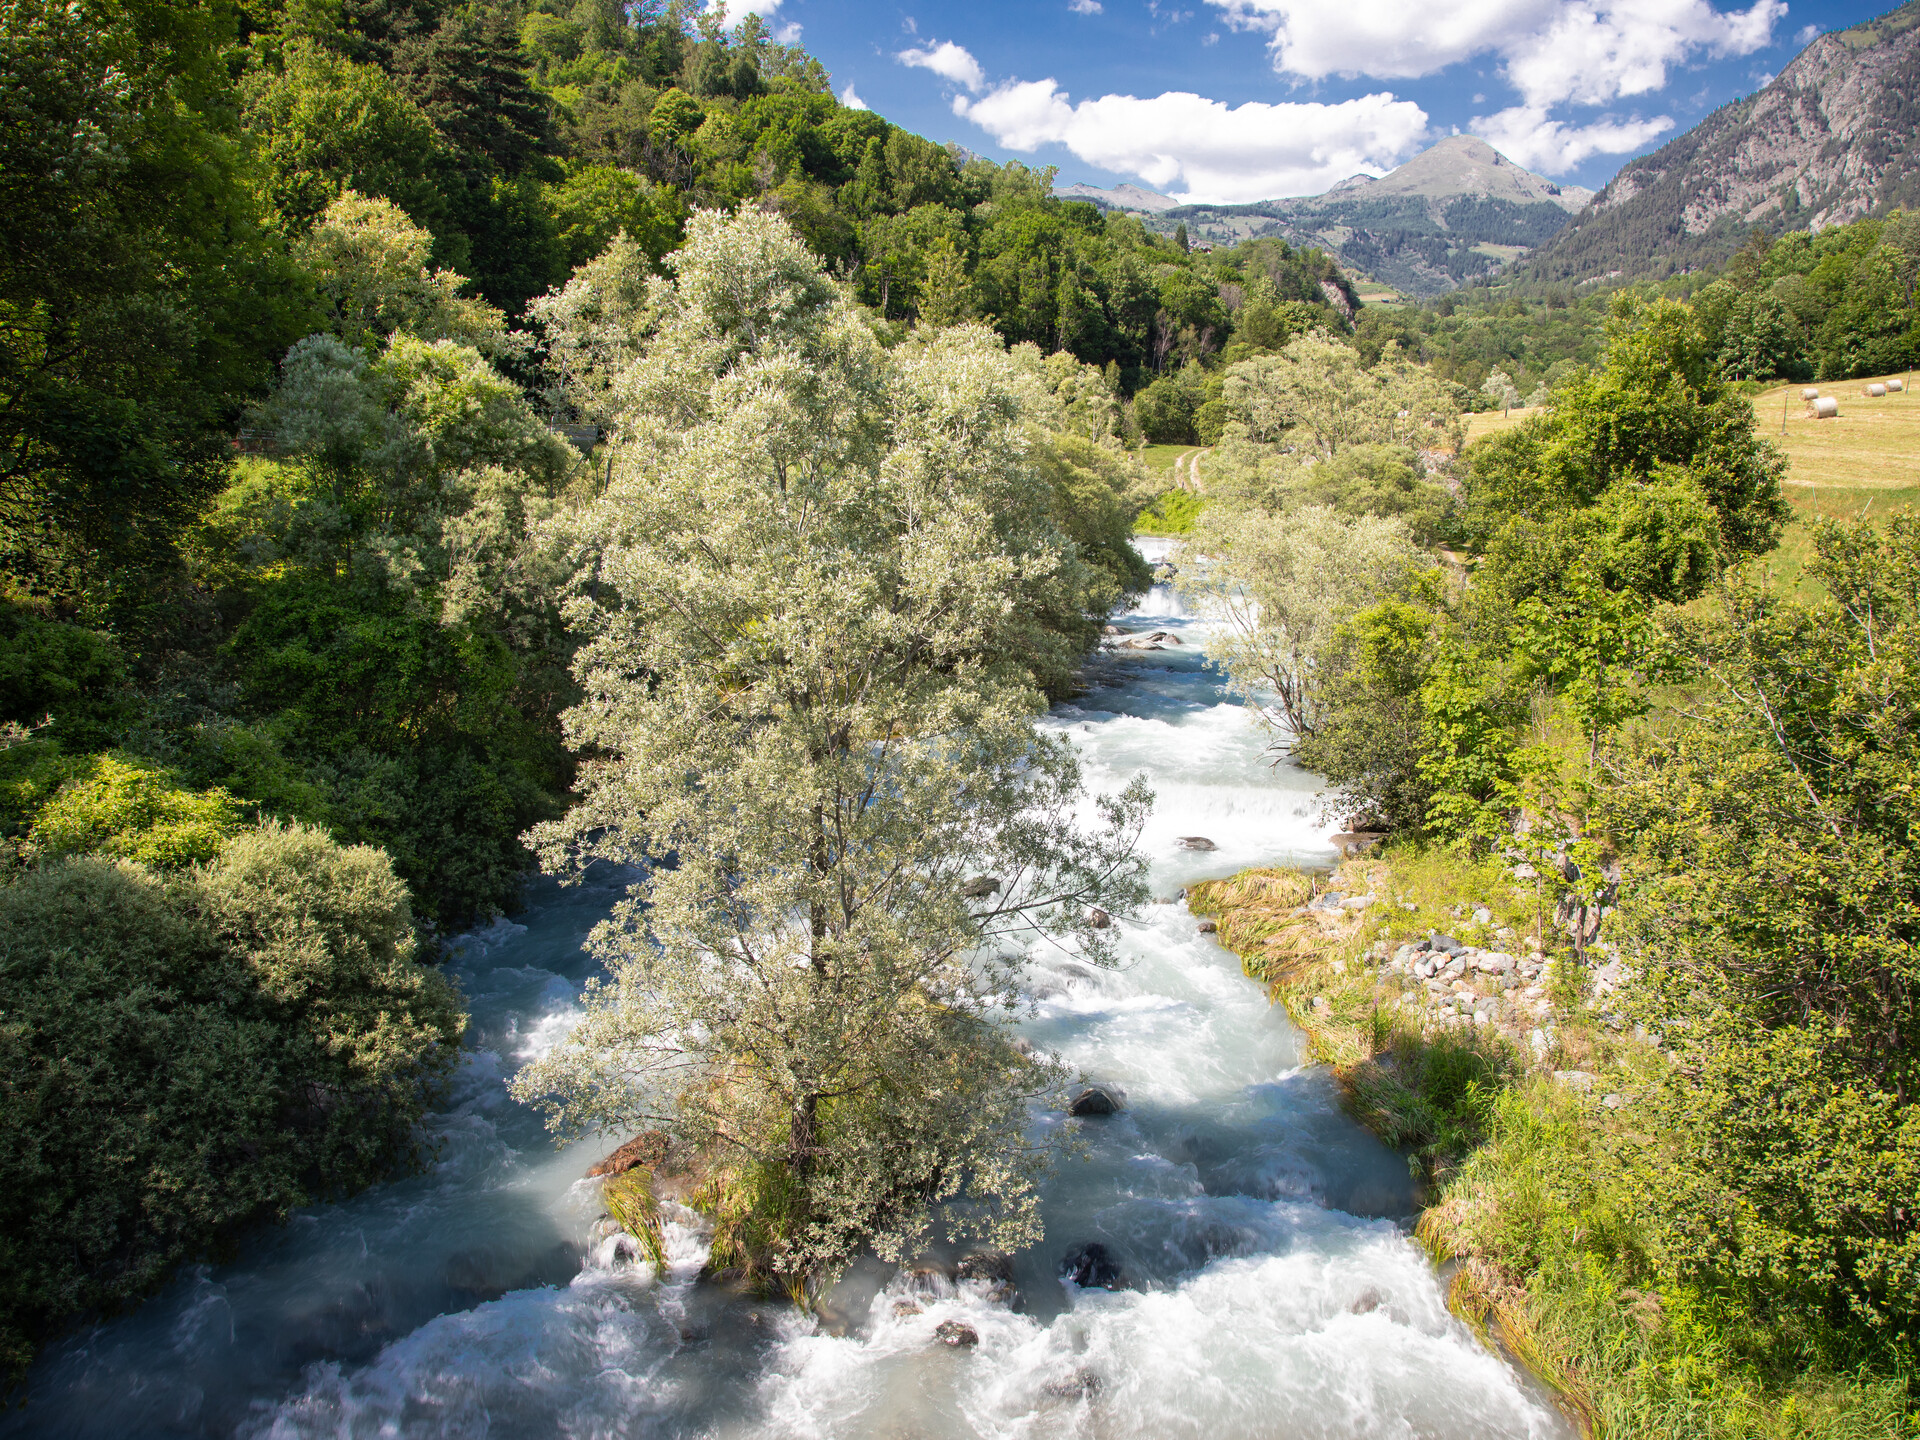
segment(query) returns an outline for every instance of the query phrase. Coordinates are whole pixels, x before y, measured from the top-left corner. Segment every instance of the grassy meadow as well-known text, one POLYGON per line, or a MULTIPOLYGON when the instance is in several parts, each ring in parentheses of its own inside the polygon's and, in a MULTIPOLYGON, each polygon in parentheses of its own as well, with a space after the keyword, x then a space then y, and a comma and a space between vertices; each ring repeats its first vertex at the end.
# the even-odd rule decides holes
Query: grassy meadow
MULTIPOLYGON (((1807 417, 1799 383, 1761 391, 1753 400, 1760 431, 1786 452, 1790 463, 1785 492, 1799 519, 1881 519, 1920 508, 1920 402, 1911 390, 1875 399, 1861 393, 1870 380, 1821 383, 1819 393, 1839 399, 1840 415, 1823 421, 1807 417)), ((1766 563, 1780 585, 1798 589, 1811 551, 1811 533, 1807 524, 1793 524, 1766 563)))

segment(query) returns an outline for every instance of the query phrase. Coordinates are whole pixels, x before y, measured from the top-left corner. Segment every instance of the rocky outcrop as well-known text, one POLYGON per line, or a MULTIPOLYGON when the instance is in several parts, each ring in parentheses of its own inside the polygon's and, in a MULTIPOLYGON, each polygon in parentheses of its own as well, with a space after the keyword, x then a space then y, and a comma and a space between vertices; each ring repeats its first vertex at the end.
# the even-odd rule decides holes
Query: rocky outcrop
POLYGON ((1628 163, 1566 230, 1528 257, 1520 272, 1530 278, 1555 280, 1673 273, 1722 259, 1739 247, 1752 225, 1774 230, 1819 229, 1920 200, 1920 2, 1916 0, 1867 24, 1817 38, 1761 91, 1728 105, 1651 155, 1628 163))
POLYGON ((654 1168, 665 1162, 671 1148, 669 1137, 662 1131, 648 1130, 639 1133, 601 1161, 586 1171, 586 1178, 597 1178, 621 1175, 637 1167, 654 1168))

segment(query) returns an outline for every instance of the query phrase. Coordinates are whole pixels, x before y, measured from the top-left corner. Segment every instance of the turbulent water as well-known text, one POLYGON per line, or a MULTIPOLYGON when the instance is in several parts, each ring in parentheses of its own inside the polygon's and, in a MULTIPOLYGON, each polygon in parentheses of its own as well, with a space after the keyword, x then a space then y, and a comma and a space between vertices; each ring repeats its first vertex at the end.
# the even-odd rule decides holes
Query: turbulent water
MULTIPOLYGON (((1542 1400, 1446 1313, 1439 1282, 1406 1231, 1414 1203, 1406 1165, 1339 1114, 1324 1075, 1301 1065, 1300 1037, 1177 901, 1158 903, 1125 931, 1123 969, 1098 973, 1057 952, 1037 959, 1030 1038, 1126 1096, 1122 1114, 1082 1123, 1091 1154, 1063 1165, 1045 1190, 1046 1239, 1016 1259, 1017 1305, 994 1304, 976 1284, 858 1271, 832 1299, 851 1324, 829 1325, 696 1283, 705 1248, 697 1227, 669 1226, 669 1269, 659 1274, 589 1240, 600 1208, 579 1173, 612 1143, 555 1152, 536 1119, 505 1094, 503 1078, 567 1028, 590 965, 579 946, 626 880, 611 872, 578 889, 537 885, 522 916, 467 939, 454 966, 474 1021, 452 1108, 432 1121, 440 1157, 428 1173, 301 1216, 249 1243, 231 1264, 193 1269, 141 1309, 56 1345, 34 1370, 27 1407, 0 1416, 0 1436, 483 1437, 1086 1437, 1101 1440, 1266 1437, 1558 1437, 1569 1433, 1542 1400), (1125 1288, 1082 1290, 1057 1278, 1062 1255, 1096 1240, 1122 1268, 1125 1288), (932 1333, 951 1318, 975 1329, 978 1347, 949 1350, 932 1333)), ((1090 692, 1045 722, 1072 735, 1094 786, 1113 789, 1144 770, 1159 796, 1145 840, 1159 894, 1254 863, 1330 861, 1309 775, 1270 763, 1262 737, 1197 654, 1201 628, 1157 588, 1133 619, 1180 634, 1180 646, 1101 660, 1090 692), (1212 853, 1180 848, 1194 834, 1214 841, 1212 853)))

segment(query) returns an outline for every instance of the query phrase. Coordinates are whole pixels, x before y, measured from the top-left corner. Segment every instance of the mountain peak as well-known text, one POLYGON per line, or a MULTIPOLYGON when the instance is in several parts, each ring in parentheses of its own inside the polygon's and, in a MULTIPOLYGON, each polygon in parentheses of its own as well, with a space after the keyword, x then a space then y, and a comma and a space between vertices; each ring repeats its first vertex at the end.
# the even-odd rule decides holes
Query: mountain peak
POLYGON ((1733 253, 1751 231, 1818 230, 1863 216, 1920 203, 1920 147, 1913 125, 1914 94, 1920 93, 1920 0, 1850 29, 1817 37, 1762 90, 1721 108, 1655 152, 1626 163, 1573 225, 1528 259, 1528 269, 1542 279, 1583 279, 1612 272, 1634 276, 1659 275, 1711 263, 1733 253))
POLYGON ((1481 137, 1462 134, 1445 137, 1374 183, 1369 189, 1369 196, 1414 195, 1436 198, 1466 197, 1509 201, 1518 204, 1551 202, 1570 212, 1581 209, 1594 193, 1576 185, 1563 187, 1512 162, 1481 137))
POLYGON ((1065 187, 1054 192, 1059 199, 1089 201, 1103 208, 1151 213, 1157 213, 1177 207, 1180 203, 1172 198, 1131 183, 1125 183, 1106 189, 1081 183, 1065 187))

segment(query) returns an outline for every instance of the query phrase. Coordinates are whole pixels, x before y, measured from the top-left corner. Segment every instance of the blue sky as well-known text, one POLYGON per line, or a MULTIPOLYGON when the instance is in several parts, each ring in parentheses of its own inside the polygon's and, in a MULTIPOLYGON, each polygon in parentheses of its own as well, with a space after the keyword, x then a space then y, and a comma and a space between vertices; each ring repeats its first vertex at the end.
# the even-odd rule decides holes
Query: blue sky
POLYGON ((1454 130, 1484 136, 1517 162, 1567 183, 1599 186, 1628 158, 1656 148, 1721 104, 1761 87, 1817 33, 1849 26, 1893 7, 1870 0, 1748 0, 1744 7, 1705 0, 1083 0, 978 0, 971 4, 918 4, 896 0, 725 0, 734 19, 752 9, 824 61, 839 93, 907 128, 993 157, 1059 167, 1058 184, 1135 182, 1184 199, 1235 202, 1317 192, 1357 171, 1379 174, 1454 130))

